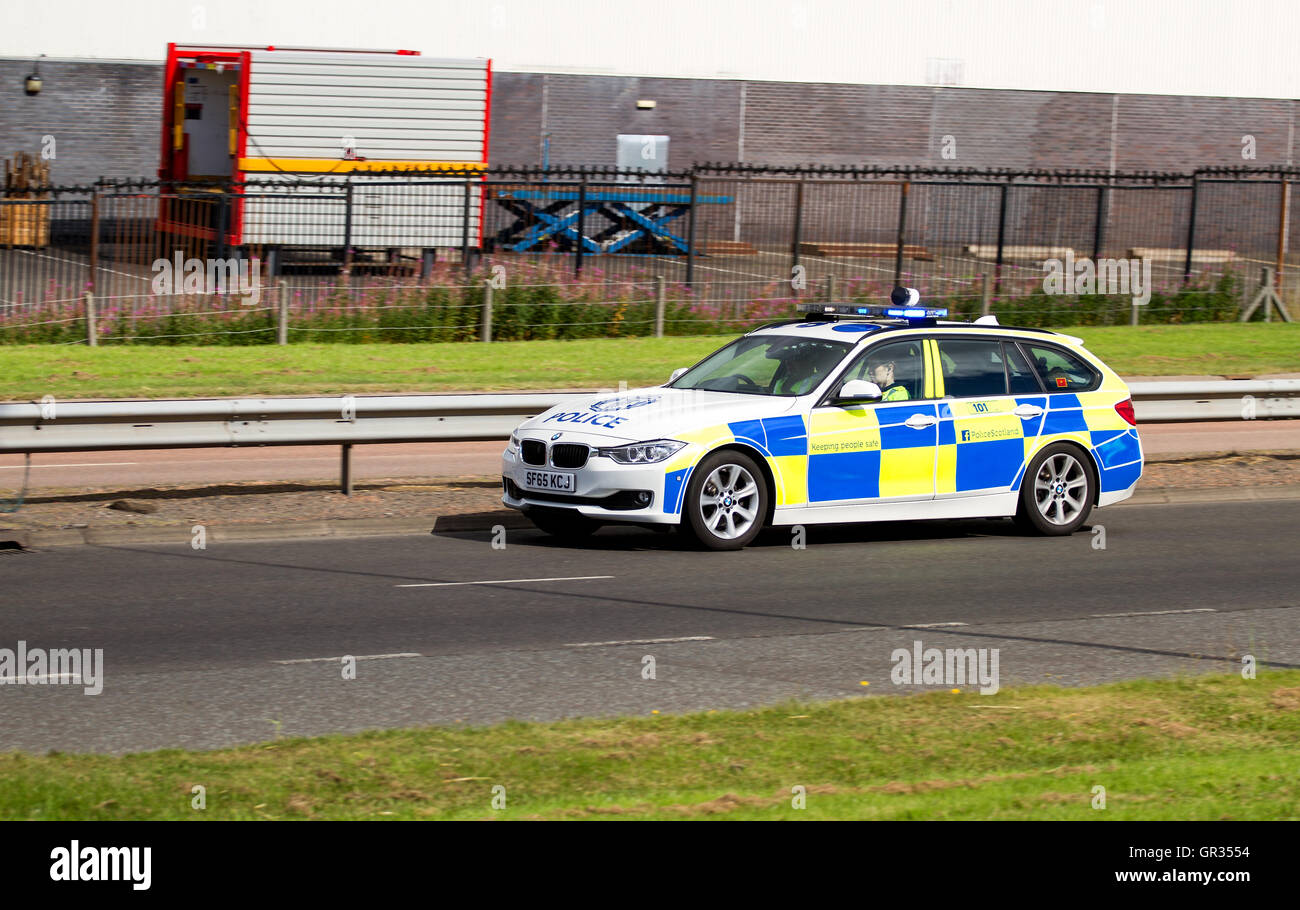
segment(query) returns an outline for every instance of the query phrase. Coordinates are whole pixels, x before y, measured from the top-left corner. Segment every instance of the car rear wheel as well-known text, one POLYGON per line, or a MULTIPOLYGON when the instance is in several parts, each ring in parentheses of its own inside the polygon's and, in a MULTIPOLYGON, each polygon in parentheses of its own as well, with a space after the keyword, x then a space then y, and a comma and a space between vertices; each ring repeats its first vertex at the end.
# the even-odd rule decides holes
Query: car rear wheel
POLYGON ((701 544, 710 549, 721 550, 738 550, 752 542, 762 530, 768 507, 768 493, 764 474, 752 458, 738 451, 726 450, 708 455, 696 467, 692 473, 684 507, 684 524, 701 544))
POLYGON ((574 510, 564 509, 529 509, 526 514, 536 527, 546 533, 562 540, 577 541, 587 538, 601 527, 601 523, 586 517, 574 510))
POLYGON ((1077 530, 1086 522, 1096 498, 1096 481, 1094 472, 1087 458, 1075 447, 1064 444, 1055 444, 1047 447, 1036 456, 1022 480, 1019 508, 1016 517, 1017 523, 1026 529, 1044 535, 1068 535, 1077 530))

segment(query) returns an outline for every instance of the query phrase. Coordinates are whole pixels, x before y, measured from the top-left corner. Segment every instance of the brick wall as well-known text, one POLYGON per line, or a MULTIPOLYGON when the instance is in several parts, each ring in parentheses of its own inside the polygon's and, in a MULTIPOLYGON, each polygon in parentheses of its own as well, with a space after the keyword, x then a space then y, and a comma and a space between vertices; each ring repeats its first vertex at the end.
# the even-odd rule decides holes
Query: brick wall
POLYGON ((112 62, 41 62, 40 71, 45 85, 38 95, 26 96, 22 82, 32 69, 32 60, 0 59, 0 157, 8 158, 20 151, 39 155, 44 135, 54 136, 56 156, 51 165, 51 180, 60 185, 86 184, 102 176, 156 176, 159 163, 162 65, 112 62))
MULTIPOLYGON (((671 167, 684 167, 697 162, 950 165, 966 167, 1109 168, 1112 157, 1118 170, 1184 171, 1203 165, 1283 164, 1296 157, 1295 138, 1300 112, 1293 101, 1043 92, 831 84, 764 83, 721 80, 497 72, 494 76, 491 157, 494 164, 540 165, 543 132, 551 133, 551 160, 554 165, 614 164, 617 133, 669 134, 671 167), (1241 158, 1243 135, 1255 136, 1256 159, 1241 158), (653 110, 637 110, 635 102, 643 98, 657 102, 653 110), (955 157, 943 157, 946 136, 955 157)), ((54 172, 59 182, 82 182, 100 176, 155 176, 158 164, 161 65, 114 62, 43 62, 44 89, 40 95, 27 98, 21 88, 32 61, 0 58, 0 154, 39 150, 42 135, 55 135, 58 152, 54 172)))

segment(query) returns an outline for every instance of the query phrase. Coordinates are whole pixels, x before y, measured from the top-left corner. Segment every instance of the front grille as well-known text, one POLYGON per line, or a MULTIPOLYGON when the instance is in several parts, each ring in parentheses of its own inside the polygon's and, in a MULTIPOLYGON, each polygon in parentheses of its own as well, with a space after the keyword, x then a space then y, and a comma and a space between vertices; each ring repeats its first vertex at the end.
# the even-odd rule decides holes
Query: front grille
POLYGON ((578 444, 556 444, 551 447, 551 464, 558 468, 581 468, 586 464, 589 454, 589 446, 578 444))
POLYGON ((546 460, 546 446, 544 442, 533 440, 523 440, 521 446, 521 456, 523 461, 528 464, 537 465, 544 465, 546 460))

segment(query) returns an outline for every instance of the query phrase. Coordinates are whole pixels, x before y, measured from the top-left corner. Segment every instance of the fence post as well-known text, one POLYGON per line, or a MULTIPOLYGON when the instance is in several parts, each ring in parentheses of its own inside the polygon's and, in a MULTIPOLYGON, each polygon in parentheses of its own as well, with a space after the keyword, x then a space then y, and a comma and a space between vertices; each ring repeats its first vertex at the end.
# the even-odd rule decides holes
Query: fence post
POLYGON ((354 206, 353 187, 349 177, 345 187, 345 216, 343 246, 343 275, 350 279, 352 260, 352 241, 354 206))
POLYGON ((462 264, 465 275, 469 276, 471 259, 470 252, 469 226, 471 215, 471 196, 473 185, 472 178, 466 178, 464 194, 462 202, 462 264))
POLYGON ((655 275, 655 291, 656 295, 655 306, 654 337, 663 338, 666 304, 666 281, 664 275, 655 275))
MULTIPOLYGON (((1276 289, 1280 297, 1284 288, 1284 274, 1289 228, 1289 181, 1284 177, 1281 182, 1278 238, 1276 260, 1276 289)), ((1269 319, 1269 312, 1266 308, 1266 319, 1269 319)))
POLYGON ((222 260, 226 259, 229 224, 229 188, 228 186, 219 193, 219 202, 216 258, 222 260))
POLYGON ((575 249, 575 277, 580 277, 583 264, 585 229, 585 214, 587 183, 584 175, 579 186, 575 249))
POLYGON ((93 347, 97 346, 98 338, 97 334, 96 315, 94 295, 91 291, 85 292, 85 312, 87 339, 88 346, 93 347))
POLYGON ((278 284, 277 301, 278 315, 277 322, 277 345, 287 345, 288 317, 288 306, 287 281, 281 280, 278 284))
POLYGON ((1098 186, 1095 218, 1093 244, 1093 259, 1094 265, 1101 256, 1104 242, 1104 229, 1106 190, 1106 186, 1098 186))
POLYGON ((91 233, 90 242, 88 287, 91 292, 97 292, 97 280, 100 222, 99 201, 101 197, 97 188, 92 194, 91 201, 91 233))
POLYGON ((986 316, 990 314, 991 302, 991 285, 988 273, 980 273, 979 277, 980 281, 981 295, 981 315, 986 316))
POLYGON ((494 289, 490 279, 485 282, 480 331, 480 341, 487 343, 492 342, 493 300, 494 289))
POLYGON ((996 255, 995 260, 995 292, 999 292, 1002 272, 1008 199, 1009 183, 1003 183, 1000 188, 1000 197, 996 255))
POLYGON ((1184 284, 1188 283, 1192 278, 1193 256, 1198 197, 1199 183, 1194 172, 1192 177, 1191 192, 1189 204, 1189 216, 1187 233, 1184 275, 1184 284))
POLYGON ((687 249, 686 281, 687 285, 693 287, 696 250, 697 220, 698 175, 693 172, 691 176, 689 221, 688 226, 687 249))
POLYGON ((905 180, 901 186, 899 212, 897 230, 897 242, 894 279, 895 286, 901 285, 904 253, 905 232, 908 198, 910 190, 910 181, 905 180))
MULTIPOLYGON (((792 245, 792 266, 791 273, 793 278, 794 271, 800 264, 800 249, 802 241, 802 220, 805 189, 805 182, 801 180, 796 183, 796 189, 792 245)), ((794 287, 795 295, 798 296, 798 288, 794 287)))
POLYGON ((1140 304, 1134 302, 1131 306, 1131 311, 1130 326, 1138 326, 1140 323, 1140 304))
POLYGON ((832 274, 828 276, 826 281, 827 291, 827 302, 834 302, 836 295, 836 276, 832 274))

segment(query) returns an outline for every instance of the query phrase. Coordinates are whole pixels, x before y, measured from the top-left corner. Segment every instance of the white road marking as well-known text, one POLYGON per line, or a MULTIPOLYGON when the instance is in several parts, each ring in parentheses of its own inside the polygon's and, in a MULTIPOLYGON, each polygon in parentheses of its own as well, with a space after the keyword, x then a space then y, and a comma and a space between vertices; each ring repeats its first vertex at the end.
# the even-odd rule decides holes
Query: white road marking
POLYGON ((555 577, 545 578, 529 578, 498 580, 405 584, 395 585, 400 588, 412 588, 454 586, 503 584, 588 580, 609 579, 616 577, 609 575, 600 575, 596 576, 555 577))
POLYGON ((25 676, 27 684, 42 684, 57 680, 71 680, 78 684, 82 684, 83 680, 81 674, 66 673, 48 674, 42 674, 32 673, 25 676))
MULTIPOLYGON (((139 463, 116 462, 111 463, 80 463, 31 465, 31 469, 46 468, 81 467, 102 466, 118 466, 135 465, 139 463)), ((21 465, 14 465, 10 466, 0 466, 0 470, 9 469, 16 470, 23 469, 27 466, 21 465)))
POLYGON ((1091 614, 1091 618, 1108 618, 1165 615, 1198 613, 1217 612, 1217 610, 1212 608, 1195 608, 1193 609, 1167 610, 1143 612, 1126 612, 1103 614, 1091 614))
POLYGON ((899 627, 902 628, 915 628, 913 629, 926 628, 959 627, 968 625, 967 623, 961 622, 937 622, 933 623, 910 624, 899 627))
POLYGON ((687 637, 662 638, 639 640, 632 640, 578 643, 565 644, 564 646, 574 648, 633 645, 702 641, 716 640, 711 636, 691 636, 687 637))
MULTIPOLYGON (((401 652, 396 653, 369 655, 351 655, 352 658, 359 661, 364 660, 373 660, 422 657, 421 654, 413 652, 401 652)), ((344 656, 336 657, 305 658, 297 659, 273 660, 273 663, 284 665, 309 663, 314 662, 339 662, 343 660, 344 656)))

